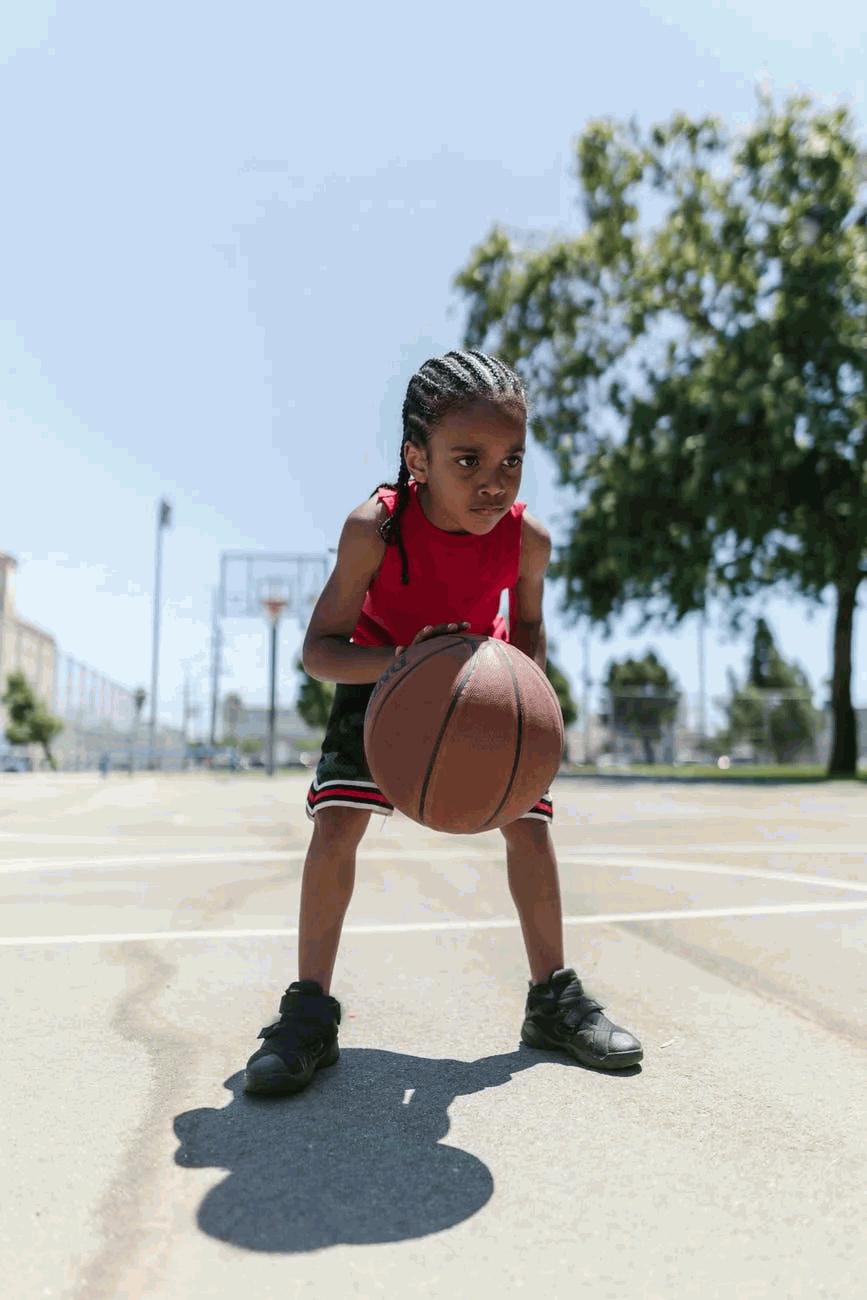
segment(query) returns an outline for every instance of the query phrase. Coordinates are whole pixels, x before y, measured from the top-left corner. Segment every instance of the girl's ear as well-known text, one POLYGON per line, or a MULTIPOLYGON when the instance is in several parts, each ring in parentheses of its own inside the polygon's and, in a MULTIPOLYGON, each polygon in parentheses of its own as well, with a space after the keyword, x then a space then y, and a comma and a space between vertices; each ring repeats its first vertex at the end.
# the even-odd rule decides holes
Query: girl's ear
POLYGON ((425 449, 410 441, 406 441, 403 447, 404 462, 411 476, 418 482, 425 482, 427 473, 427 454, 425 449))

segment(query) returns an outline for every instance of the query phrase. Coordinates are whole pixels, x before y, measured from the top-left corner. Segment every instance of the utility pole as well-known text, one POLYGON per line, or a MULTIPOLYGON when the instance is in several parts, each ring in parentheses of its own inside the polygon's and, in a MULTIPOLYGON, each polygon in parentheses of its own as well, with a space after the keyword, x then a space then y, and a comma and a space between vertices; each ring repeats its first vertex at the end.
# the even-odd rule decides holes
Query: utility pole
POLYGON ((212 664, 210 737, 210 744, 212 748, 216 745, 217 719, 222 638, 219 616, 219 593, 216 588, 213 593, 211 658, 212 664))
POLYGON ((149 732, 148 761, 149 769, 153 767, 157 710, 159 646, 159 637, 161 606, 162 532, 164 528, 171 524, 171 505, 164 497, 160 502, 157 514, 153 619, 152 678, 151 687, 151 706, 149 732))
POLYGON ((699 613, 698 648, 699 696, 699 723, 700 741, 703 745, 706 735, 705 673, 705 636, 706 612, 703 608, 699 613))
POLYGON ((183 688, 183 707, 182 730, 182 770, 186 770, 187 762, 188 740, 188 720, 191 716, 190 705, 189 676, 185 669, 183 688))

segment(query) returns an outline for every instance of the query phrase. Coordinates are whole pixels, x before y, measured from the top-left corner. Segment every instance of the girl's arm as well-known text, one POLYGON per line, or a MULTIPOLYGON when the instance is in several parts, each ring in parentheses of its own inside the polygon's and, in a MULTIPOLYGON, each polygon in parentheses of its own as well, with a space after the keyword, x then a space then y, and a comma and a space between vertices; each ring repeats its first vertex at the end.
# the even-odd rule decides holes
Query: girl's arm
MULTIPOLYGON (((375 497, 365 502, 348 516, 341 535, 335 566, 313 610, 302 648, 302 663, 306 672, 316 679, 351 684, 375 683, 405 647, 377 647, 357 646, 351 642, 368 588, 382 561, 386 544, 379 535, 379 527, 388 512, 375 497)), ((445 624, 424 627, 415 636, 413 644, 437 635, 466 628, 468 624, 445 624)))
POLYGON ((358 621, 368 587, 379 567, 385 552, 385 543, 377 531, 387 512, 379 500, 374 496, 351 512, 343 527, 334 568, 313 610, 302 648, 302 661, 305 671, 315 679, 353 684, 376 682, 394 658, 394 648, 356 646, 349 641, 358 621))
POLYGON ((546 666, 547 646, 543 614, 544 580, 551 554, 551 540, 548 531, 537 519, 525 512, 522 523, 522 535, 518 581, 510 593, 509 641, 535 661, 544 671, 546 666))

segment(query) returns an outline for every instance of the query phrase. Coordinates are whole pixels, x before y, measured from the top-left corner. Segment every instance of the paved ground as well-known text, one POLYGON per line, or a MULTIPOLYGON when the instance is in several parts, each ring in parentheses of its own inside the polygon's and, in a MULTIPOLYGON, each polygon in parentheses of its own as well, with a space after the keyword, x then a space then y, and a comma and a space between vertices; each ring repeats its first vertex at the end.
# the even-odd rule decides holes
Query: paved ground
POLYGON ((0 778, 0 976, 5 993, 0 1081, 4 1106, 0 1273, 8 1296, 89 1300, 325 1296, 473 1298, 499 1296, 656 1298, 860 1297, 865 1289, 867 1188, 867 806, 863 786, 765 787, 560 781, 555 791, 569 958, 613 1016, 643 1039, 645 1063, 622 1076, 607 1076, 518 1045, 528 973, 505 879, 501 836, 449 837, 428 834, 404 819, 371 823, 333 990, 344 1004, 340 1062, 297 1098, 255 1101, 241 1093, 242 1067, 296 967, 294 928, 307 825, 302 810, 303 778, 8 775, 0 778))

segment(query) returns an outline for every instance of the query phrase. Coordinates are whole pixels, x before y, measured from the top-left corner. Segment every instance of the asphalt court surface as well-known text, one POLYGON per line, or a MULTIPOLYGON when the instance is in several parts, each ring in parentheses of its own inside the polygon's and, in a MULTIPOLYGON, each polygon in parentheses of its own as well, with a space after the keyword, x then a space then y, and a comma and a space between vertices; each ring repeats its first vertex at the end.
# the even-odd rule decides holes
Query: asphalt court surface
POLYGON ((527 978, 525 956, 505 877, 501 836, 437 836, 400 817, 373 820, 363 843, 333 990, 344 1006, 340 1062, 296 1098, 256 1101, 241 1092, 242 1067, 295 971, 297 902, 309 825, 303 812, 304 777, 6 775, 0 779, 0 943, 7 1035, 0 1070, 6 1107, 3 1159, 14 1191, 0 1215, 0 1267, 15 1296, 61 1297, 299 1295, 477 1296, 481 1292, 603 1296, 859 1296, 863 1291, 867 1081, 867 799, 861 784, 759 786, 559 780, 553 794, 569 961, 615 1019, 644 1042, 643 1066, 613 1077, 519 1045, 527 978))

